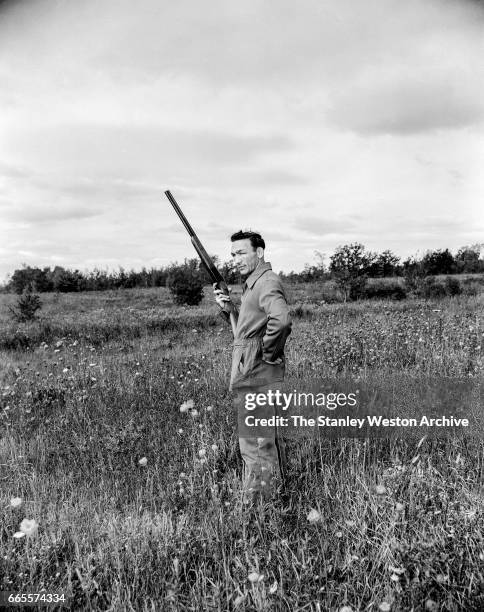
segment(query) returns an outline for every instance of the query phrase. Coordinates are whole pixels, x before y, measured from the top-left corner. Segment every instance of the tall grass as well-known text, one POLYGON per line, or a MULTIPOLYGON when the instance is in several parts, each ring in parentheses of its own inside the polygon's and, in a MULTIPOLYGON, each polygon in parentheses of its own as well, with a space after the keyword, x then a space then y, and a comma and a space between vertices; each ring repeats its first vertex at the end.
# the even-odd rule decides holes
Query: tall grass
MULTIPOLYGON (((290 468, 287 491, 283 498, 249 512, 242 504, 235 418, 226 384, 231 354, 229 331, 211 304, 182 310, 173 307, 164 289, 107 294, 47 297, 41 323, 14 325, 4 318, 0 339, 1 471, 3 514, 0 524, 0 590, 67 592, 71 609, 112 610, 336 610, 377 610, 389 604, 391 610, 480 610, 484 607, 483 574, 483 447, 481 439, 451 437, 424 441, 419 448, 413 440, 333 440, 313 438, 289 441, 290 468), (37 536, 13 538, 24 516, 40 523, 37 536), (196 410, 180 413, 179 406, 193 398, 196 410), (318 510, 318 521, 308 522, 309 510, 318 510), (22 497, 22 505, 12 508, 10 498, 22 497)), ((288 380, 300 385, 314 376, 367 375, 377 372, 483 377, 483 296, 479 295, 430 302, 291 305, 298 313, 288 348, 288 380)))

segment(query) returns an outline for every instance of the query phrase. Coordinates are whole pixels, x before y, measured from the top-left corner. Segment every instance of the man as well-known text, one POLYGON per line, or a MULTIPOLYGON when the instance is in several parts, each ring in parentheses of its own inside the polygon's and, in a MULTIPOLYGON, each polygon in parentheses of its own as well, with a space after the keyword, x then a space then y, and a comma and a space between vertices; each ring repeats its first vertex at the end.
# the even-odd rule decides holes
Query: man
MULTIPOLYGON (((264 260, 265 243, 260 234, 250 231, 239 231, 231 236, 232 245, 231 252, 235 266, 244 278, 241 306, 235 326, 230 387, 235 393, 235 402, 239 419, 239 446, 244 464, 244 486, 246 499, 253 499, 260 494, 267 499, 276 487, 279 479, 284 479, 285 465, 285 451, 283 441, 278 434, 277 427, 264 428, 263 434, 255 428, 250 434, 242 425, 247 414, 266 418, 277 414, 274 406, 259 407, 256 414, 247 412, 244 400, 246 393, 265 393, 282 385, 285 369, 284 346, 291 329, 289 310, 281 280, 272 270, 270 263, 264 260)), ((226 308, 230 298, 214 286, 215 299, 222 309, 226 308)))

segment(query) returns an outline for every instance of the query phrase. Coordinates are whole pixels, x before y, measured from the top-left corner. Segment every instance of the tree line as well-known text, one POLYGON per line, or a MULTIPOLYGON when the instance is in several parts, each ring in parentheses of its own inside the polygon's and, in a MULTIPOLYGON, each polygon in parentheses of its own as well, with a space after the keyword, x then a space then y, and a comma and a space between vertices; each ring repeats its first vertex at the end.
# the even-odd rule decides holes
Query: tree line
MULTIPOLYGON (((316 251, 316 264, 306 264, 303 271, 280 274, 283 279, 293 282, 306 282, 335 279, 342 287, 352 287, 363 279, 403 276, 408 279, 439 275, 478 273, 484 273, 484 261, 481 256, 484 245, 480 244, 461 247, 454 256, 449 249, 428 251, 422 257, 412 256, 403 261, 389 249, 380 253, 369 251, 361 243, 352 243, 338 247, 326 265, 324 254, 316 251)), ((72 270, 60 266, 39 268, 25 265, 13 272, 5 286, 6 291, 20 294, 27 289, 38 292, 64 292, 98 291, 125 288, 141 288, 170 286, 170 282, 181 274, 208 284, 211 282, 197 258, 185 260, 182 264, 173 263, 165 267, 126 271, 122 266, 116 271, 101 270, 97 268, 91 271, 72 270)), ((239 274, 233 269, 231 262, 220 263, 215 255, 214 259, 222 274, 229 284, 236 284, 240 282, 239 274)))

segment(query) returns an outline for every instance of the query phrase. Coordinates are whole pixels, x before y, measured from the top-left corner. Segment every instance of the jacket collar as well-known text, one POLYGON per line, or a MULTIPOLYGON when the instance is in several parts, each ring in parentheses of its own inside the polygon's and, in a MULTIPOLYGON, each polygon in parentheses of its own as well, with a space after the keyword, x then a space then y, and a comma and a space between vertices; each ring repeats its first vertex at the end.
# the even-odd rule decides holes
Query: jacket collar
POLYGON ((248 288, 252 289, 257 280, 267 271, 272 269, 271 265, 268 261, 264 263, 260 263, 250 275, 246 278, 245 284, 248 288))

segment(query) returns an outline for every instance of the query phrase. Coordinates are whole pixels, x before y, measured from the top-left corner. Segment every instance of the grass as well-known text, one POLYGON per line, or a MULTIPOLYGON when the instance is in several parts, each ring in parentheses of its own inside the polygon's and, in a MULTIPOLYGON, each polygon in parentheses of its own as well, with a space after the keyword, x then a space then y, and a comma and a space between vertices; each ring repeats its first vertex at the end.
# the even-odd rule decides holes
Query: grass
MULTIPOLYGON (((314 439, 290 440, 289 494, 280 502, 249 512, 241 505, 240 484, 241 461, 237 451, 236 422, 227 385, 231 353, 231 334, 210 301, 198 307, 176 308, 163 288, 55 296, 44 295, 40 321, 21 325, 8 320, 7 307, 16 296, 1 295, 0 373, 0 473, 4 511, 0 523, 0 590, 68 592, 70 609, 103 610, 321 610, 377 610, 389 604, 391 610, 480 610, 484 607, 483 446, 480 437, 426 439, 418 449, 415 439, 330 440, 314 439), (24 517, 38 521, 37 536, 13 538, 24 517), (192 398, 198 414, 180 413, 179 405, 192 398), (306 519, 310 510, 318 510, 320 519, 312 523, 306 519), (10 498, 22 497, 22 506, 10 507, 10 498)), ((301 299, 309 293, 299 286, 289 289, 294 317, 293 333, 287 345, 287 383, 301 387, 315 377, 416 375, 482 378, 484 342, 484 294, 435 301, 373 302, 321 305, 314 290, 314 300, 301 299)))

